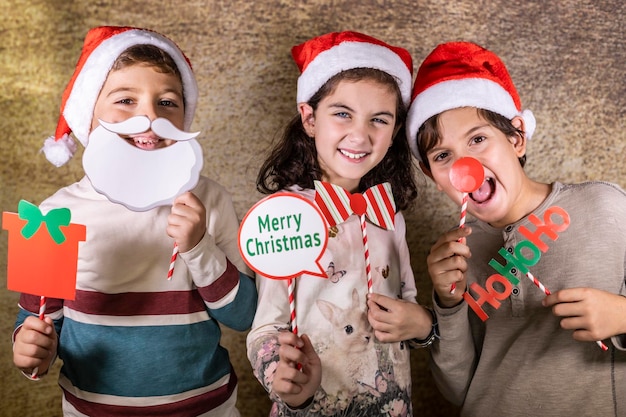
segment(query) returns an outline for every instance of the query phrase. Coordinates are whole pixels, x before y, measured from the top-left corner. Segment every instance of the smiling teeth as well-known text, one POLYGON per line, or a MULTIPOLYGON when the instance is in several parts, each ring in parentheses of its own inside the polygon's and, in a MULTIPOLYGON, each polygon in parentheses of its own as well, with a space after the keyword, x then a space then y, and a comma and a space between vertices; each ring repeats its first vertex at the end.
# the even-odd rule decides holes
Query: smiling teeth
POLYGON ((152 145, 157 143, 158 141, 158 139, 151 139, 135 138, 134 141, 135 143, 145 145, 152 145))
POLYGON ((362 158, 368 154, 366 153, 360 153, 356 154, 345 151, 340 149, 339 151, 345 156, 346 156, 352 159, 358 159, 362 158))

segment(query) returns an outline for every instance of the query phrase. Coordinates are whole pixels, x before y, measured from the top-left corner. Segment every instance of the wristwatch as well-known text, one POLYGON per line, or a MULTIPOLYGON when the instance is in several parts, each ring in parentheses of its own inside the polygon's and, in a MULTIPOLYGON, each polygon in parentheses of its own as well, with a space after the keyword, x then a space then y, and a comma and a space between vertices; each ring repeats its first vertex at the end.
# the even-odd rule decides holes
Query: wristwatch
POLYGON ((432 327, 430 332, 428 336, 424 339, 420 339, 414 338, 408 341, 410 346, 415 348, 419 347, 420 348, 424 348, 429 346, 433 343, 435 339, 440 337, 438 326, 437 318, 435 313, 433 309, 425 307, 431 313, 432 319, 432 327))

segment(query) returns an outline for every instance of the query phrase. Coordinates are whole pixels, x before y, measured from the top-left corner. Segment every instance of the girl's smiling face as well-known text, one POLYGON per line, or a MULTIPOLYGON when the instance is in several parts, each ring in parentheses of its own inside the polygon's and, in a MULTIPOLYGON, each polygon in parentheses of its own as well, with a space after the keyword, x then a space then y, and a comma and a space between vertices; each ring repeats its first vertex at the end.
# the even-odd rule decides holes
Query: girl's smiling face
POLYGON ((388 87, 372 80, 365 79, 360 81, 340 81, 332 93, 323 98, 315 111, 307 103, 299 103, 299 108, 304 128, 309 136, 315 140, 318 162, 322 171, 322 180, 338 185, 351 192, 357 191, 361 178, 379 163, 384 158, 396 132, 396 108, 398 99, 395 91, 388 87))
MULTIPOLYGON (((485 180, 480 189, 470 195, 468 210, 471 214, 495 227, 501 227, 515 222, 530 212, 532 204, 536 208, 536 201, 534 191, 518 159, 526 153, 526 139, 522 136, 508 137, 480 116, 476 108, 464 107, 445 111, 439 115, 440 142, 428 152, 427 156, 430 167, 430 173, 439 190, 443 191, 456 203, 460 205, 462 200, 462 193, 456 190, 450 180, 450 170, 454 162, 465 155, 475 158, 483 165, 485 172, 485 180)), ((523 121, 516 117, 511 122, 523 131, 523 121)))

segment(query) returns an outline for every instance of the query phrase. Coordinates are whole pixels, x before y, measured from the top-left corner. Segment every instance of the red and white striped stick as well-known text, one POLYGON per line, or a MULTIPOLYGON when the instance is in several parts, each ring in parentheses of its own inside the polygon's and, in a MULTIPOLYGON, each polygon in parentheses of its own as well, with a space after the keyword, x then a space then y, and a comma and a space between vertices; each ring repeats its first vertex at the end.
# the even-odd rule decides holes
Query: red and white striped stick
POLYGON ((543 292, 546 294, 544 295, 549 295, 552 293, 532 274, 529 270, 526 274, 526 275, 533 283, 536 286, 543 292))
POLYGON ((288 295, 290 311, 290 325, 292 332, 296 335, 298 335, 298 331, 296 315, 295 291, 295 278, 288 278, 288 295))
POLYGON ((366 227, 366 218, 364 214, 360 216, 362 235, 363 236, 364 254, 366 267, 367 285, 368 289, 368 293, 373 293, 373 282, 372 278, 370 258, 368 246, 368 241, 366 227))
MULTIPOLYGON (((471 157, 462 157, 454 162, 449 173, 451 183, 458 191, 462 192, 462 202, 459 228, 463 228, 465 224, 468 202, 469 198, 469 194, 478 190, 484 182, 484 169, 481 163, 477 160, 471 157)), ((450 293, 454 295, 456 288, 456 283, 451 283, 450 293)), ((458 242, 464 243, 465 239, 461 237, 458 242)))
POLYGON ((608 347, 601 341, 596 341, 596 343, 602 350, 607 351, 608 349, 608 347))
POLYGON ((464 192, 462 198, 462 203, 460 217, 459 228, 463 228, 465 226, 467 209, 469 197, 469 194, 466 192, 464 192))
POLYGON ((46 296, 41 296, 40 298, 39 317, 40 320, 44 320, 47 301, 46 296))
POLYGON ((174 267, 177 257, 179 250, 177 243, 174 243, 173 251, 172 254, 171 258, 168 272, 167 277, 168 280, 171 280, 174 271, 174 267))
MULTIPOLYGON (((463 192, 462 199, 461 213, 460 215, 459 228, 464 228, 466 220, 466 216, 469 197, 469 195, 467 192, 463 192)), ((457 283, 453 282, 450 289, 450 294, 454 294, 456 289, 456 284, 457 283)), ((465 238, 461 238, 458 242, 463 242, 465 238)))
MULTIPOLYGON (((40 320, 44 320, 47 301, 46 296, 40 296, 39 317, 40 320)), ((36 379, 38 379, 38 367, 37 367, 35 368, 34 368, 31 374, 31 378, 36 379)))
MULTIPOLYGON (((296 314, 295 288, 295 278, 288 278, 288 295, 290 311, 290 323, 291 331, 298 337, 298 330, 296 314)), ((302 364, 298 362, 296 366, 298 370, 302 370, 302 364)))

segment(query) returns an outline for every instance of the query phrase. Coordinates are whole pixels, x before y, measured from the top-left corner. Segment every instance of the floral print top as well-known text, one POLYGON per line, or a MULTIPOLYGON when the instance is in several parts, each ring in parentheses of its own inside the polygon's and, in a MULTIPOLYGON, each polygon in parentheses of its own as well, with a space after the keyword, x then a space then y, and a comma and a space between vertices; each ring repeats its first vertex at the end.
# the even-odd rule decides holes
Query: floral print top
MULTIPOLYGON (((408 344, 404 342, 382 343, 377 341, 367 319, 366 306, 367 282, 362 232, 359 217, 353 215, 344 222, 330 228, 327 246, 319 262, 326 270, 327 279, 304 274, 296 279, 295 301, 298 332, 309 336, 322 362, 322 382, 311 404, 304 409, 292 410, 270 391, 278 359, 277 332, 290 330, 290 313, 287 281, 256 276, 259 296, 257 311, 247 342, 248 356, 255 376, 269 393, 274 405, 269 416, 392 416, 405 417, 412 416, 410 360, 408 344)), ((367 225, 368 244, 374 292, 416 303, 416 289, 405 238, 405 223, 401 213, 395 213, 395 231, 384 230, 371 224, 367 225)), ((291 190, 313 201, 314 190, 291 190)))

